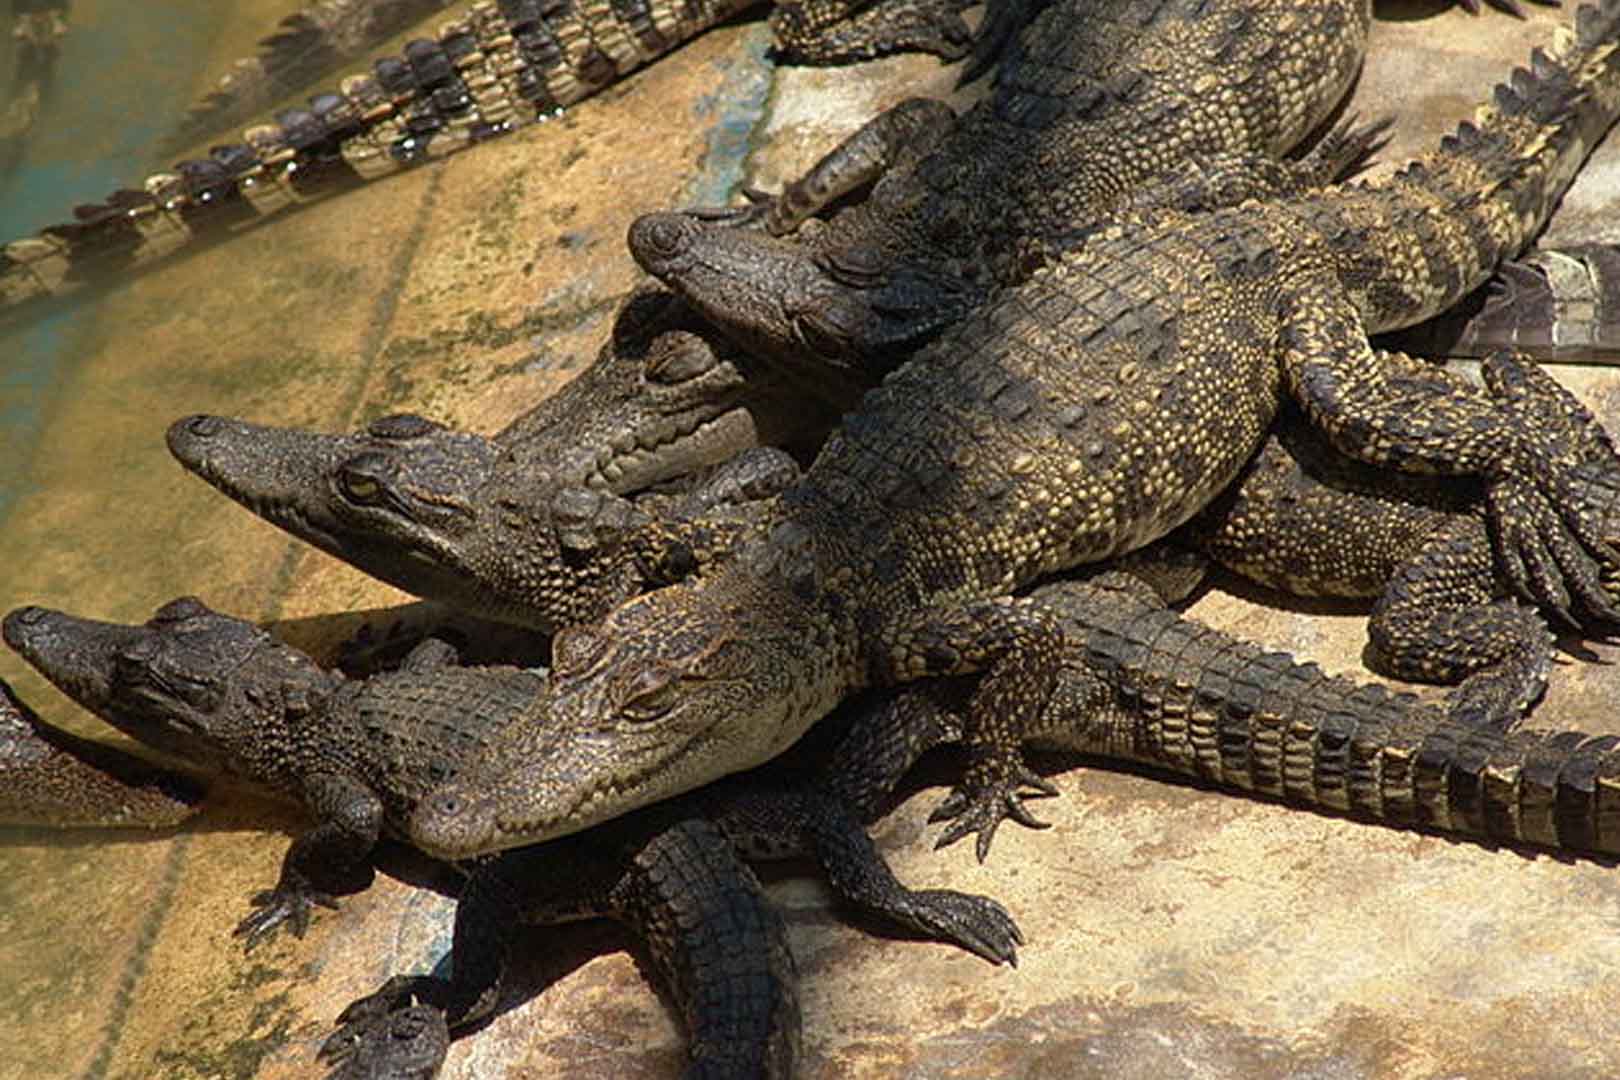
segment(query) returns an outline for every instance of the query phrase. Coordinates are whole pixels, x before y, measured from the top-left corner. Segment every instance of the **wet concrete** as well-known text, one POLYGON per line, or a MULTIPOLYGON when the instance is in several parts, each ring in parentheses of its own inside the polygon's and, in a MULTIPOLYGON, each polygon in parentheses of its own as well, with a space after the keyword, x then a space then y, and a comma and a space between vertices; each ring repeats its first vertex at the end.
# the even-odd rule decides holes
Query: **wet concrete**
MULTIPOLYGON (((181 592, 247 617, 279 620, 289 640, 325 649, 402 595, 291 541, 182 473, 162 448, 162 430, 180 414, 203 411, 338 430, 400 408, 492 431, 573 375, 594 353, 616 300, 638 279, 621 239, 637 211, 722 198, 740 177, 772 188, 884 103, 948 88, 951 72, 918 58, 841 71, 767 73, 759 25, 717 31, 569 116, 255 231, 99 300, 79 330, 84 357, 48 399, 37 443, 6 467, 22 494, 0 540, 0 610, 35 601, 107 618, 137 619, 181 592)), ((848 924, 818 881, 786 873, 772 878, 802 970, 808 1076, 1599 1077, 1620 1071, 1607 976, 1620 966, 1620 884, 1611 865, 1499 850, 1353 823, 1113 771, 1069 769, 1055 776, 1063 797, 1039 804, 1051 831, 1003 830, 985 867, 964 846, 934 854, 925 815, 943 791, 926 787, 877 828, 879 840, 906 882, 993 893, 1017 914, 1029 940, 1017 970, 998 970, 941 946, 887 938, 848 924)), ((318 1077, 313 1053, 341 1005, 395 971, 427 971, 448 946, 450 903, 390 873, 317 920, 306 941, 277 941, 245 957, 228 936, 251 893, 272 881, 297 816, 245 797, 219 803, 180 835, 72 842, 13 833, 0 857, 0 1077, 318 1077)), ((666 1077, 677 1072, 683 1040, 675 1019, 612 930, 572 927, 536 934, 525 996, 452 1052, 448 1077, 666 1077)), ((1355 108, 1399 116, 1389 161, 1433 143, 1556 21, 1421 10, 1379 24, 1355 108)), ((1196 615, 1341 671, 1360 671, 1363 618, 1217 590, 1199 602, 1196 615)), ((1618 732, 1613 648, 1596 649, 1604 663, 1561 666, 1539 717, 1543 723, 1618 732)), ((1612 145, 1582 179, 1553 226, 1559 239, 1620 239, 1612 145)), ((1558 373, 1613 426, 1620 423, 1620 375, 1563 366, 1558 373)), ((96 729, 7 655, 0 670, 49 720, 96 729)))

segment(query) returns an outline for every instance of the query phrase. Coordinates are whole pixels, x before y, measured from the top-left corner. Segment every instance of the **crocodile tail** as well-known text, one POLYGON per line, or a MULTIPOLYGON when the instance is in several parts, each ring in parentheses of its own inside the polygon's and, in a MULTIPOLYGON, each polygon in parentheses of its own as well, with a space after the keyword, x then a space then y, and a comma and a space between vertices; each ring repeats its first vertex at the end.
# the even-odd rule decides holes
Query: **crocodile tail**
POLYGON ((323 0, 284 18, 273 34, 259 42, 257 55, 235 61, 214 90, 192 106, 181 124, 163 144, 169 151, 185 149, 262 111, 443 8, 451 0, 323 0))
POLYGON ((1594 244, 1534 250, 1500 267, 1494 278, 1455 309, 1402 332, 1385 345, 1396 350, 1420 355, 1485 357, 1503 348, 1515 349, 1539 361, 1612 362, 1620 355, 1620 245, 1594 244))
POLYGON ((409 41, 401 54, 376 60, 369 73, 344 78, 338 91, 312 96, 309 107, 276 112, 273 122, 248 128, 242 142, 213 148, 206 159, 183 160, 170 171, 149 176, 140 189, 120 189, 103 202, 75 207, 74 219, 0 246, 0 318, 9 310, 91 284, 113 282, 185 248, 222 238, 285 208, 307 203, 531 124, 599 90, 624 74, 748 7, 753 0, 693 0, 679 4, 672 21, 653 17, 660 0, 635 0, 586 6, 563 0, 498 0, 479 4, 439 27, 434 38, 409 41))
POLYGON ((1511 730, 1454 716, 1446 707, 1379 685, 1332 676, 1285 653, 1267 651, 1166 609, 1088 614, 1084 664, 1111 690, 1112 703, 1098 711, 1094 694, 1059 691, 1041 739, 1086 752, 1135 761, 1306 807, 1349 815, 1394 826, 1427 828, 1497 841, 1620 855, 1620 736, 1511 730))
POLYGON ((1343 276, 1358 291, 1368 327, 1382 331, 1407 326, 1438 314, 1484 283, 1499 263, 1518 254, 1541 229, 1587 155, 1620 113, 1620 0, 1602 0, 1579 7, 1573 23, 1559 28, 1550 46, 1533 50, 1528 67, 1515 68, 1508 80, 1497 85, 1490 100, 1433 151, 1410 162, 1392 176, 1344 191, 1347 218, 1327 234, 1354 237, 1358 267, 1343 276))

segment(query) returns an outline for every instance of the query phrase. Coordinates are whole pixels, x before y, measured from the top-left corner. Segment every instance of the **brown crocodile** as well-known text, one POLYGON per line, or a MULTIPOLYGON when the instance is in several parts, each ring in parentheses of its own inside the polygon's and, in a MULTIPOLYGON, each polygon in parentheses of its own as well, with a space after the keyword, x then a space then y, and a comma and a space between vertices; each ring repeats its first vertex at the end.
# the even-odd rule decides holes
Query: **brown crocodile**
POLYGON ((1601 606, 1600 568, 1620 558, 1604 535, 1616 493, 1559 432, 1520 428, 1496 404, 1518 397, 1526 373, 1511 356, 1491 357, 1480 389, 1420 377, 1369 347, 1365 335, 1413 324, 1454 304, 1539 229, 1586 154, 1620 111, 1620 1, 1588 5, 1440 147, 1382 179, 1197 216, 1161 209, 1124 218, 992 300, 886 379, 841 423, 802 482, 783 496, 767 537, 708 575, 628 601, 595 626, 568 628, 554 640, 554 692, 543 729, 515 723, 496 739, 464 801, 497 808, 503 846, 567 833, 775 756, 853 689, 946 674, 978 674, 970 742, 981 751, 963 784, 962 826, 981 835, 1015 803, 1021 765, 997 746, 996 730, 1023 730, 1054 684, 1064 641, 1056 620, 1022 589, 1055 570, 1109 559, 1160 538, 1199 512, 1233 480, 1289 397, 1340 451, 1378 466, 1480 478, 1492 528, 1531 580, 1559 574, 1601 606))
MULTIPOLYGON (((413 39, 399 55, 376 59, 368 72, 345 77, 336 91, 315 94, 305 107, 288 108, 242 132, 242 141, 213 147, 206 158, 187 159, 146 179, 139 189, 118 189, 100 203, 77 206, 73 218, 0 246, 0 311, 127 274, 199 241, 221 240, 270 215, 449 154, 543 120, 752 5, 753 0, 700 0, 579 6, 562 0, 477 0, 438 26, 434 37, 413 39)), ((772 21, 786 58, 825 63, 897 49, 922 49, 949 59, 964 55, 971 37, 954 0, 808 0, 779 9, 772 21)))
POLYGON ((59 827, 174 827, 193 815, 200 806, 200 789, 189 777, 158 767, 115 748, 46 724, 4 684, 0 681, 0 825, 59 827))

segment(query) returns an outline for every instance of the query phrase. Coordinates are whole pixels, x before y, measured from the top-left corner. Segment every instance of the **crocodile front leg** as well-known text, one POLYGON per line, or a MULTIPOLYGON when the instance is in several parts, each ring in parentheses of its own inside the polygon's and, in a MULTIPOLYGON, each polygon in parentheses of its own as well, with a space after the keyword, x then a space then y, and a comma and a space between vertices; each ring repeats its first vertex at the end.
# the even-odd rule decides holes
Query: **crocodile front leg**
POLYGON ((286 853, 276 887, 256 894, 250 901, 256 910, 239 923, 232 936, 244 938, 247 951, 272 936, 283 923, 288 924, 295 937, 303 937, 308 927, 312 907, 317 905, 336 910, 338 904, 331 892, 318 886, 368 865, 368 858, 379 838, 385 813, 377 794, 351 777, 327 774, 311 777, 303 786, 305 801, 321 820, 316 827, 300 835, 286 853))
POLYGON ((917 612, 883 635, 884 645, 876 681, 891 684, 929 677, 976 673, 981 675, 967 707, 964 738, 971 760, 960 782, 934 815, 934 820, 956 819, 939 841, 941 847, 971 833, 977 834, 976 853, 981 862, 986 857, 1000 822, 1008 816, 1031 828, 1046 827, 1023 806, 1027 787, 1046 795, 1056 795, 1056 789, 1025 766, 1016 733, 1032 729, 1044 701, 1052 694, 1062 669, 1064 640, 1060 627, 1048 617, 1040 602, 1024 598, 997 599, 917 612))

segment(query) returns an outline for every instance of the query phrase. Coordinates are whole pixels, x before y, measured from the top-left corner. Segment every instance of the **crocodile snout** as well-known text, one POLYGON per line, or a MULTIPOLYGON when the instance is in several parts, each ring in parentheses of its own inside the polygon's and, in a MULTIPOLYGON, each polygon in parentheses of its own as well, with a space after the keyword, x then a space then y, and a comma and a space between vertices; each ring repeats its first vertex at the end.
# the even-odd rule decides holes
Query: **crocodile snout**
POLYGON ((207 443, 222 433, 228 427, 225 418, 206 414, 196 414, 177 421, 170 426, 166 434, 166 443, 172 455, 183 464, 194 467, 202 460, 207 443))
POLYGON ((627 238, 628 246, 637 263, 647 272, 660 277, 676 268, 676 264, 688 253, 701 226, 699 222, 685 214, 666 212, 643 215, 635 220, 630 227, 627 238))
POLYGON ((41 624, 49 616, 47 609, 35 606, 26 606, 14 610, 5 616, 0 628, 6 643, 14 649, 22 649, 28 630, 41 624))

